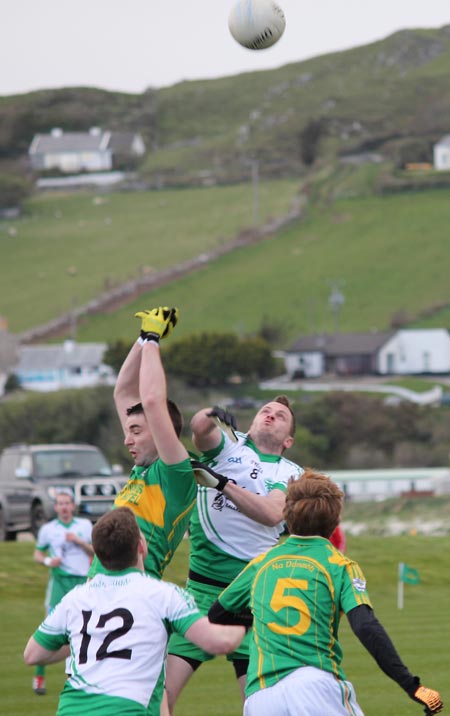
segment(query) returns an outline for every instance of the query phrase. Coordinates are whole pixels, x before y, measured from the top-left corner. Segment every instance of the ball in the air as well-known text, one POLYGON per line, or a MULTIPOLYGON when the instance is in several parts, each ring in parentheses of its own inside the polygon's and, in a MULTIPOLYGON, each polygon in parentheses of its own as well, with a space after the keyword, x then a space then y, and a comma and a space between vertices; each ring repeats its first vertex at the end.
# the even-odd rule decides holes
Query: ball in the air
POLYGON ((284 32, 286 23, 283 11, 279 5, 273 0, 238 0, 230 11, 228 23, 231 34, 237 42, 248 49, 257 50, 268 48, 276 43, 284 32))

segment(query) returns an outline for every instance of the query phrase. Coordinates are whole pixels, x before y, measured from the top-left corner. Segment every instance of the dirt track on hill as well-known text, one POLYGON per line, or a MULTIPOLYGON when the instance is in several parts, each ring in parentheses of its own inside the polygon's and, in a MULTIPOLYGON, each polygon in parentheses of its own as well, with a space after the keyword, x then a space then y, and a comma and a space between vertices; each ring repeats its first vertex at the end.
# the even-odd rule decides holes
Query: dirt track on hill
POLYGON ((136 279, 121 284, 101 294, 91 301, 46 323, 23 332, 17 336, 21 344, 30 344, 44 339, 53 338, 66 334, 73 324, 86 316, 104 313, 112 312, 129 303, 144 293, 172 282, 186 275, 200 270, 213 261, 224 255, 243 247, 251 245, 270 238, 280 230, 299 218, 301 213, 301 198, 298 197, 289 213, 284 216, 270 221, 258 228, 244 229, 233 239, 207 252, 201 254, 191 259, 155 273, 145 274, 136 279))

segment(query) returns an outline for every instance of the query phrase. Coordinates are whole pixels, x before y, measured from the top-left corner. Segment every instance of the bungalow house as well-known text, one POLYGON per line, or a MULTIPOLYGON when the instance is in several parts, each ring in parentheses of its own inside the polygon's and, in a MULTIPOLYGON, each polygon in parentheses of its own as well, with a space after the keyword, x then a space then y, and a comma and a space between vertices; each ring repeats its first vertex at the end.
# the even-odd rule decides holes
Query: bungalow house
POLYGON ((445 329, 401 329, 396 331, 363 333, 327 334, 300 337, 284 354, 286 372, 293 377, 316 378, 326 373, 343 376, 358 375, 388 375, 450 374, 450 333, 445 329))
POLYGON ((65 173, 109 171, 114 168, 116 162, 125 158, 141 157, 145 152, 145 146, 140 134, 120 132, 104 131, 97 127, 93 127, 87 132, 65 132, 61 129, 55 128, 48 134, 35 134, 29 149, 29 155, 32 168, 36 171, 42 171, 55 169, 65 173))
POLYGON ((434 169, 442 171, 450 171, 450 134, 444 136, 434 145, 433 150, 433 157, 434 169))
POLYGON ((78 388, 91 387, 99 385, 113 385, 115 381, 115 374, 112 368, 103 363, 103 356, 107 347, 106 343, 77 343, 72 340, 67 340, 63 344, 35 345, 24 346, 20 347, 18 353, 19 359, 17 364, 13 370, 23 388, 43 392, 58 390, 68 388, 78 388))
POLYGON ((377 358, 379 350, 393 332, 374 333, 324 334, 313 336, 306 336, 299 339, 285 352, 285 362, 287 374, 295 377, 315 378, 327 373, 342 375, 372 374, 377 372, 377 358))
POLYGON ((401 375, 446 374, 450 372, 450 335, 447 329, 400 329, 379 349, 377 371, 381 375, 388 374, 401 375))

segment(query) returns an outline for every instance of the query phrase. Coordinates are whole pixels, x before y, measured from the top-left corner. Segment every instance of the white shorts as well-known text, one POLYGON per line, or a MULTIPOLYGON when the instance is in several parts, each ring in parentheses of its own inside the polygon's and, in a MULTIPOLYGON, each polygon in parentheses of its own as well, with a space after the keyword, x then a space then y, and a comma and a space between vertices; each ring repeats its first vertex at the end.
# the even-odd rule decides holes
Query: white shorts
POLYGON ((299 668, 281 680, 273 686, 261 690, 254 693, 246 699, 244 707, 244 716, 365 716, 356 701, 353 687, 350 682, 339 680, 330 673, 316 668, 307 666, 299 668))

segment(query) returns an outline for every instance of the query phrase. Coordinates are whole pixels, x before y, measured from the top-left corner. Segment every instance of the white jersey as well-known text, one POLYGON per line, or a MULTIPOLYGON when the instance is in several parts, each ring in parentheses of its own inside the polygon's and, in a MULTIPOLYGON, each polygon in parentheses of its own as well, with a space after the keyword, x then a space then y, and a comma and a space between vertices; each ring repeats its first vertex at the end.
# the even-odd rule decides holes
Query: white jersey
MULTIPOLYGON (((199 487, 197 501, 197 514, 191 522, 191 539, 194 546, 191 555, 191 569, 203 574, 202 564, 196 560, 196 553, 204 562, 206 545, 201 544, 206 540, 214 547, 231 557, 246 562, 273 546, 277 541, 284 528, 283 521, 274 526, 264 525, 251 519, 242 513, 229 498, 220 492, 206 487, 199 487)), ((246 434, 237 432, 238 442, 233 442, 224 432, 224 440, 219 448, 205 453, 204 458, 212 468, 240 486, 256 494, 267 495, 274 489, 286 491, 288 482, 291 477, 297 478, 302 472, 302 468, 282 456, 264 454, 259 451, 246 434)), ((222 574, 222 582, 235 577, 235 573, 222 574)), ((208 576, 214 568, 215 559, 213 556, 208 566, 208 576)), ((217 579, 221 576, 210 574, 217 579)))
POLYGON ((65 596, 34 634, 36 641, 45 648, 55 650, 69 640, 71 651, 69 669, 71 674, 62 693, 60 707, 64 706, 64 714, 76 714, 89 713, 96 711, 103 714, 130 713, 145 713, 163 671, 169 632, 175 631, 183 635, 195 621, 202 617, 193 598, 177 586, 157 580, 135 569, 130 569, 121 572, 98 574, 89 582, 75 588, 65 596), (126 702, 135 707, 128 712, 126 702))
POLYGON ((86 576, 89 570, 91 558, 80 546, 75 543, 66 540, 67 533, 74 533, 85 542, 91 544, 92 524, 88 519, 75 517, 69 524, 65 524, 57 518, 43 525, 39 531, 36 544, 36 549, 43 551, 48 551, 50 557, 60 557, 62 561, 58 571, 75 576, 86 576))

